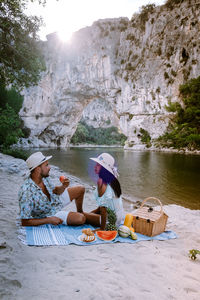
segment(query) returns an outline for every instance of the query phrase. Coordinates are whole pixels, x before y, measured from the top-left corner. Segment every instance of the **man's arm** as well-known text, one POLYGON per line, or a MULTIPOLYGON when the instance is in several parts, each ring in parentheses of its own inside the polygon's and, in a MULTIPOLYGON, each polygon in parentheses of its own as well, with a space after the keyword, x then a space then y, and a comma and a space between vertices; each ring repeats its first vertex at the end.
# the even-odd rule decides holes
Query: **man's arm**
POLYGON ((61 186, 57 186, 53 189, 53 193, 59 195, 61 195, 69 185, 69 180, 70 179, 66 178, 62 181, 62 185, 61 186))
POLYGON ((24 226, 37 226, 47 224, 58 225, 63 223, 63 222, 60 218, 53 216, 52 217, 48 217, 39 219, 21 219, 21 225, 24 226))

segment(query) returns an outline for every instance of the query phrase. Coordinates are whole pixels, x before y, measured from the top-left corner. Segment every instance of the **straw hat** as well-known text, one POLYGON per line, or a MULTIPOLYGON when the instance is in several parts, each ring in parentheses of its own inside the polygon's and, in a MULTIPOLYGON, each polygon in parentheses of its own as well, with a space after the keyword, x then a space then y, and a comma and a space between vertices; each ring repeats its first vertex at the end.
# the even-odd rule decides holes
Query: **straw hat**
POLYGON ((36 168, 36 167, 40 165, 51 158, 53 157, 51 156, 49 156, 45 157, 41 152, 37 152, 33 154, 26 160, 27 165, 29 169, 29 171, 31 171, 36 168))
POLYGON ((106 153, 104 153, 100 154, 97 158, 89 158, 92 160, 96 162, 102 166, 117 178, 119 175, 117 171, 117 169, 115 165, 113 164, 115 164, 115 160, 114 159, 110 154, 106 153))

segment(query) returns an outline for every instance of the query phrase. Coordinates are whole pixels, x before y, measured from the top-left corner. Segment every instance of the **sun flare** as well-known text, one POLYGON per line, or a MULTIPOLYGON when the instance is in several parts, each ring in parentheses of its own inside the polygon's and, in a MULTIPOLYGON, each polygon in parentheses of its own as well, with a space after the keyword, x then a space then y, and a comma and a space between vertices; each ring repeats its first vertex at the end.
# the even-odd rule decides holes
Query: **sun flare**
POLYGON ((65 30, 59 30, 58 33, 58 35, 61 41, 65 43, 69 43, 72 36, 72 32, 65 30))

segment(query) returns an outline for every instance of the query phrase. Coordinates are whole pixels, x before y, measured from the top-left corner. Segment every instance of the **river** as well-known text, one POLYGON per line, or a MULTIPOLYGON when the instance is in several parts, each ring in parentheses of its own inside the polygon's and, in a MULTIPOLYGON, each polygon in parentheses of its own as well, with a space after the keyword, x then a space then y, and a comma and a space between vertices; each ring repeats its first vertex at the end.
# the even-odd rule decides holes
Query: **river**
MULTIPOLYGON (((56 165, 66 172, 78 177, 84 182, 94 185, 88 173, 89 158, 98 156, 101 152, 107 152, 114 156, 116 160, 120 175, 119 179, 124 197, 133 200, 142 200, 149 196, 153 196, 160 199, 163 204, 177 204, 192 209, 200 209, 200 155, 189 155, 174 153, 170 153, 143 151, 130 151, 119 148, 95 148, 87 147, 85 148, 70 148, 66 150, 58 149, 44 149, 40 150, 46 155, 53 155, 53 156, 49 163, 56 165)), ((30 150, 26 152, 29 154, 38 150, 30 150)))

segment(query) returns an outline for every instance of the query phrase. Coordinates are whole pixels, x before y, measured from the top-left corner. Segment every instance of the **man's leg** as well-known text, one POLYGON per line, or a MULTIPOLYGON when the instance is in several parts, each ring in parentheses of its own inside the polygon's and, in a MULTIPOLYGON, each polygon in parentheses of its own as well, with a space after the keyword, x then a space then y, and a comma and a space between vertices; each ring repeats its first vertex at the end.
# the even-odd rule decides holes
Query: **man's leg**
POLYGON ((75 200, 77 211, 77 212, 82 213, 83 211, 83 201, 85 190, 86 189, 82 186, 74 186, 76 187, 71 187, 67 189, 69 194, 70 200, 75 200))

